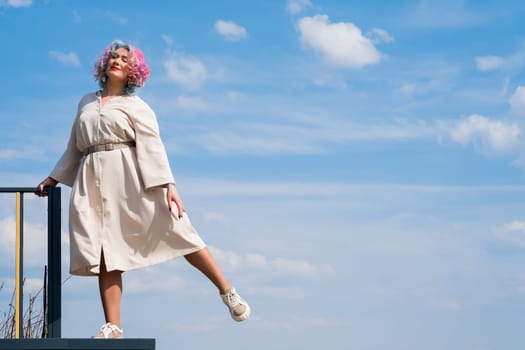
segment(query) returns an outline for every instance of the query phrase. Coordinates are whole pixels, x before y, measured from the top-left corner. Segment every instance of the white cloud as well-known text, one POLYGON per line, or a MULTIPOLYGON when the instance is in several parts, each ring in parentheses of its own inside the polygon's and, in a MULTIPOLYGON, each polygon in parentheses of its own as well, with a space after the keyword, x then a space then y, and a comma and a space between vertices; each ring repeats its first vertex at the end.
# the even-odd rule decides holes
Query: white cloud
POLYGON ((173 40, 170 36, 165 34, 161 34, 161 37, 164 42, 169 46, 171 46, 173 44, 173 40))
POLYGON ((414 83, 404 83, 399 89, 400 92, 404 95, 408 96, 412 96, 416 91, 416 84, 414 83))
POLYGON ((481 146, 488 151, 497 152, 504 152, 513 149, 516 145, 521 134, 521 129, 517 124, 509 123, 505 123, 501 121, 495 121, 480 115, 471 115, 457 123, 450 132, 451 139, 461 144, 474 143, 481 146))
POLYGON ((32 0, 2 0, 4 1, 0 1, 0 6, 9 7, 19 8, 20 7, 28 7, 32 6, 32 0))
POLYGON ((274 298, 294 300, 301 300, 305 298, 305 293, 302 288, 294 287, 279 287, 261 286, 257 286, 254 290, 252 294, 255 294, 259 296, 264 296, 268 298, 274 298))
POLYGON ((276 321, 272 320, 257 320, 259 327, 266 329, 282 330, 289 331, 296 331, 300 329, 309 329, 313 328, 315 329, 326 328, 330 329, 341 328, 348 329, 352 324, 351 320, 343 319, 313 318, 305 318, 293 317, 291 318, 282 318, 276 321))
MULTIPOLYGON (((45 263, 47 258, 47 228, 42 223, 41 225, 24 222, 24 266, 33 266, 45 263)), ((5 264, 14 264, 15 251, 16 247, 16 222, 14 217, 6 217, 0 220, 0 260, 5 264)))
POLYGON ((478 11, 473 7, 468 5, 466 1, 441 1, 419 0, 412 10, 404 21, 408 24, 419 27, 432 28, 449 28, 471 26, 479 23, 484 20, 484 15, 478 11))
POLYGON ((295 15, 301 12, 307 8, 313 6, 310 0, 288 0, 287 6, 287 10, 290 14, 295 15))
POLYGON ((305 138, 301 139, 302 130, 298 128, 284 126, 280 129, 278 125, 268 125, 261 128, 256 126, 252 127, 236 126, 229 126, 232 128, 209 130, 192 136, 190 140, 212 153, 219 154, 228 154, 232 153, 249 154, 313 154, 321 152, 319 146, 309 138, 305 138), (292 132, 286 136, 286 131, 292 132))
POLYGON ((328 74, 324 73, 313 78, 312 80, 313 84, 317 86, 330 87, 336 88, 343 89, 348 87, 347 83, 338 75, 336 75, 328 74))
POLYGON ((81 15, 77 12, 79 11, 73 10, 72 13, 73 19, 75 23, 82 23, 83 20, 81 15))
POLYGON ((505 61, 506 60, 502 57, 498 56, 477 56, 479 57, 475 57, 475 58, 477 69, 483 72, 493 70, 500 68, 504 65, 505 61))
POLYGON ((328 265, 324 265, 316 266, 308 262, 299 260, 295 260, 284 258, 275 258, 270 261, 268 265, 273 270, 278 271, 284 274, 297 275, 307 276, 326 275, 335 275, 335 270, 328 265))
POLYGON ((76 67, 80 67, 80 61, 77 54, 73 52, 66 53, 58 51, 49 51, 49 56, 63 64, 76 67))
POLYGON ((483 72, 487 71, 496 70, 508 70, 512 71, 521 70, 525 63, 525 44, 522 42, 519 48, 513 53, 509 55, 505 56, 495 55, 479 56, 475 57, 475 61, 477 69, 483 72))
MULTIPOLYGON (((186 178, 178 176, 180 180, 187 185, 186 190, 190 192, 192 196, 197 196, 206 198, 215 197, 237 197, 262 198, 290 196, 300 198, 303 202, 306 197, 313 198, 324 196, 331 196, 349 198, 364 195, 369 197, 375 195, 384 199, 388 194, 400 194, 404 196, 409 192, 412 198, 418 194, 449 193, 447 194, 458 193, 462 195, 471 192, 475 193, 508 192, 525 192, 525 186, 502 185, 488 186, 452 186, 434 185, 376 184, 358 183, 354 184, 310 182, 304 183, 280 182, 249 182, 202 179, 190 177, 186 178)), ((247 254, 246 257, 250 259, 251 264, 264 266, 267 260, 264 256, 255 254, 247 254)))
POLYGON ((217 224, 227 224, 229 221, 228 217, 224 214, 212 211, 207 211, 203 214, 205 222, 211 222, 217 224))
POLYGON ((231 21, 226 21, 219 19, 214 23, 214 28, 216 32, 230 41, 238 41, 247 38, 248 34, 247 35, 247 30, 243 27, 231 21))
POLYGON ((184 279, 174 274, 166 274, 165 267, 159 266, 153 267, 144 269, 137 273, 129 274, 126 280, 126 290, 132 293, 141 293, 155 291, 182 291, 188 286, 184 279))
POLYGON ((303 119, 303 123, 293 123, 287 124, 282 121, 274 123, 236 123, 203 131, 191 136, 191 141, 212 153, 221 154, 237 153, 244 154, 316 154, 323 153, 331 144, 347 144, 352 142, 385 140, 390 141, 408 140, 434 137, 442 130, 440 125, 430 125, 423 121, 412 121, 398 120, 381 123, 354 123, 339 119, 331 119, 326 116, 322 119, 314 115, 311 120, 303 119))
POLYGON ((432 78, 425 81, 409 82, 405 82, 399 87, 397 91, 406 96, 420 95, 442 90, 446 87, 448 83, 444 79, 436 78, 432 78))
POLYGON ((187 89, 194 90, 200 88, 210 77, 206 67, 199 59, 189 56, 178 56, 167 59, 164 63, 164 66, 170 79, 180 86, 187 89))
POLYGON ((44 150, 41 148, 36 148, 32 148, 16 149, 8 148, 0 149, 0 159, 6 160, 29 159, 34 159, 32 160, 40 159, 44 153, 44 150))
POLYGON ((391 43, 395 41, 394 37, 391 36, 386 30, 378 28, 374 28, 368 33, 368 37, 372 40, 373 43, 391 43))
POLYGON ((504 225, 502 228, 498 229, 495 233, 497 237, 514 245, 525 249, 525 221, 514 221, 504 225))
POLYGON ((116 14, 110 11, 107 11, 104 13, 107 18, 116 23, 121 25, 125 25, 128 21, 127 18, 124 17, 116 14))
POLYGON ((24 293, 31 293, 32 296, 34 296, 38 293, 42 293, 43 288, 44 284, 44 280, 39 278, 26 278, 23 285, 24 293))
POLYGON ((243 269, 263 271, 274 274, 293 276, 309 277, 334 276, 336 271, 330 266, 325 264, 315 265, 303 260, 297 260, 279 257, 270 259, 260 254, 239 254, 231 251, 227 251, 214 247, 209 247, 212 253, 219 263, 225 270, 236 271, 243 269))
POLYGON ((374 46, 371 40, 363 35, 360 29, 351 22, 330 23, 327 15, 318 15, 311 17, 304 17, 297 22, 300 35, 301 43, 305 46, 321 53, 329 64, 340 67, 353 68, 361 68, 367 65, 380 63, 381 58, 381 54, 374 46))
POLYGON ((178 96, 175 100, 175 107, 179 109, 194 111, 204 111, 208 109, 207 104, 201 97, 189 96, 178 96))
POLYGON ((512 111, 520 115, 525 115, 525 87, 523 86, 518 86, 509 101, 510 106, 512 111))
POLYGON ((234 102, 242 100, 245 96, 246 95, 241 92, 235 91, 227 91, 224 96, 228 101, 234 102))
MULTIPOLYGON (((333 318, 333 319, 317 317, 290 317, 292 316, 279 317, 274 320, 263 318, 257 314, 253 314, 250 319, 252 324, 256 325, 256 328, 266 330, 288 331, 309 330, 314 329, 318 330, 324 328, 332 330, 338 328, 348 329, 352 323, 350 320, 333 318)), ((213 331, 221 328, 223 323, 222 319, 209 318, 208 320, 202 320, 198 322, 185 321, 184 323, 180 322, 170 322, 167 328, 180 333, 197 333, 213 331)))

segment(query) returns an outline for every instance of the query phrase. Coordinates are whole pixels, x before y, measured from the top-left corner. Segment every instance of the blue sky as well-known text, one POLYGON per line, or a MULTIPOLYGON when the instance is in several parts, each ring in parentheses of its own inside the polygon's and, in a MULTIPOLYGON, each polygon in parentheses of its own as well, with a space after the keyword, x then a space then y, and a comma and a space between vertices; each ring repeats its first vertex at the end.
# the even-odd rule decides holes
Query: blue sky
MULTIPOLYGON (((253 317, 242 325, 230 321, 211 284, 181 259, 124 276, 123 327, 127 337, 156 337, 158 349, 248 346, 252 349, 315 349, 321 346, 333 349, 521 349, 523 345, 523 311, 525 307, 525 222, 524 205, 525 135, 525 48, 524 3, 519 1, 310 1, 306 0, 238 1, 58 1, 0 0, 1 72, 4 83, 0 87, 0 186, 34 186, 47 175, 64 149, 80 96, 98 88, 90 74, 96 58, 114 38, 128 40, 143 49, 153 74, 139 93, 156 112, 177 184, 190 217, 232 282, 252 304, 253 317)), ((96 279, 73 277, 63 285, 63 337, 89 337, 103 322, 96 279)), ((27 294, 39 288, 45 256, 45 201, 28 196, 26 206, 27 294)), ((14 197, 5 195, 0 204, 0 282, 0 311, 6 311, 13 283, 14 197)), ((70 190, 64 189, 64 274, 67 278, 67 200, 70 190)))

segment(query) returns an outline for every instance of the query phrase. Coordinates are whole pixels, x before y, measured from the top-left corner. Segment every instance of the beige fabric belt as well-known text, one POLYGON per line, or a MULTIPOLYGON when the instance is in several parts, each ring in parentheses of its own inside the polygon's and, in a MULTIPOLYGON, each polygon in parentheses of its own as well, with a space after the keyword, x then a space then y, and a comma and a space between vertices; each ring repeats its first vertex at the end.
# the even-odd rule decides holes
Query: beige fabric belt
POLYGON ((125 141, 127 142, 109 143, 91 146, 84 150, 83 153, 84 156, 96 152, 105 151, 109 151, 117 149, 127 148, 131 147, 135 147, 135 141, 125 141))

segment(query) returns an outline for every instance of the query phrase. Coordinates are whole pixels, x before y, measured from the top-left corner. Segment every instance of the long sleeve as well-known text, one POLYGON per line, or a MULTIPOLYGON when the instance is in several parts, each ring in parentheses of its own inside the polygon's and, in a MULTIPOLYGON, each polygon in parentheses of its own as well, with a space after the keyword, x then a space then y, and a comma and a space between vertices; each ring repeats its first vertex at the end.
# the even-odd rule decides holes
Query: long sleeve
POLYGON ((131 114, 132 121, 135 131, 135 139, 138 165, 144 184, 145 189, 147 189, 169 183, 174 183, 174 178, 169 163, 165 148, 160 137, 159 128, 155 114, 151 108, 142 100, 138 99, 136 106, 131 114))
POLYGON ((78 118, 78 114, 72 127, 69 140, 65 151, 51 172, 49 176, 66 185, 72 187, 76 177, 82 156, 81 152, 78 149, 76 143, 76 127, 78 118))

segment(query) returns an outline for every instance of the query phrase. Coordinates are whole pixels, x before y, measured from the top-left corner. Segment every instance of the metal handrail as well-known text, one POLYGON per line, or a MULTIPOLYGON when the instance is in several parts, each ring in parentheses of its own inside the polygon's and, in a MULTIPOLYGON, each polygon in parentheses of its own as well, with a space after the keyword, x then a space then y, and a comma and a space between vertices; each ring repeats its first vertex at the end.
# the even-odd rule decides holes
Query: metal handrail
MULTIPOLYGON (((44 190, 48 193, 48 272, 47 281, 48 289, 47 302, 48 306, 47 315, 47 338, 61 338, 61 187, 48 187, 44 190)), ((15 332, 18 339, 23 337, 23 272, 23 193, 34 193, 39 190, 34 187, 0 187, 0 193, 16 193, 17 221, 16 281, 15 286, 16 291, 15 320, 16 325, 15 332)))

